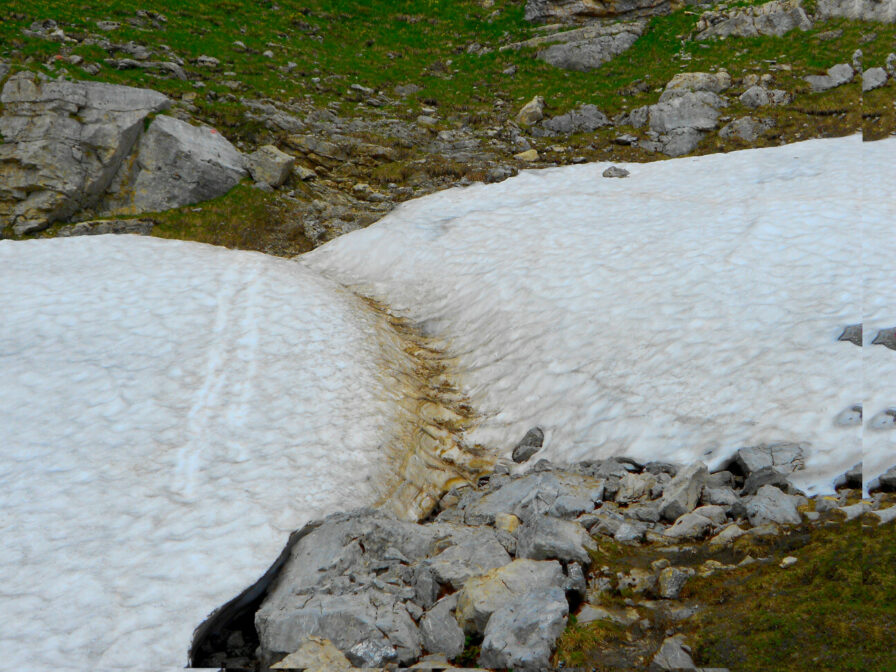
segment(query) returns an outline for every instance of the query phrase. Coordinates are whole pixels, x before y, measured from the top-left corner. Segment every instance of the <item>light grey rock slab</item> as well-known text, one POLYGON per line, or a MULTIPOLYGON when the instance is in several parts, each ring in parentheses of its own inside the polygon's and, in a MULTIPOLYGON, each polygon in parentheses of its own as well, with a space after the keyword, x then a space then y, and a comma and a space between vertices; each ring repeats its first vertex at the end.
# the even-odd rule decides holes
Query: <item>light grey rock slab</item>
POLYGON ((449 547, 426 562, 430 566, 435 577, 439 583, 449 585, 455 590, 459 590, 470 577, 482 575, 490 570, 503 566, 511 562, 511 557, 498 539, 494 529, 487 527, 473 528, 460 542, 449 547))
POLYGON ((692 570, 687 570, 676 567, 665 567, 659 574, 658 578, 657 591, 659 596, 664 599, 678 599, 682 589, 688 580, 693 574, 692 570))
POLYGON ((457 657, 463 651, 465 643, 465 636, 454 615, 457 602, 457 594, 452 594, 441 599, 428 611, 421 618, 419 627, 423 648, 430 653, 441 653, 450 659, 457 657))
POLYGON ((479 664, 488 668, 510 668, 522 670, 541 670, 549 666, 552 652, 556 641, 565 629, 568 613, 568 605, 564 592, 555 586, 531 591, 519 596, 495 610, 485 628, 479 664))
POLYGON ((896 23, 896 4, 888 0, 818 0, 816 11, 818 18, 828 18, 837 17, 863 21, 873 21, 885 23, 896 23))
POLYGON ((605 114, 599 110, 597 106, 588 104, 580 106, 567 113, 544 120, 536 130, 540 130, 543 135, 564 135, 576 133, 590 133, 611 123, 605 114))
POLYGON ((709 474, 706 466, 701 463, 696 463, 683 469, 666 485, 660 505, 660 515, 667 520, 674 521, 684 514, 694 510, 697 506, 701 496, 704 484, 709 474))
POLYGON ((683 639, 679 636, 674 636, 666 638, 652 660, 649 667, 649 672, 682 672, 696 669, 694 662, 687 650, 684 647, 683 639))
POLYGON ((469 634, 484 633, 487 622, 494 611, 522 595, 533 590, 552 587, 563 588, 567 580, 558 561, 539 561, 518 558, 509 564, 481 576, 470 579, 459 593, 456 614, 459 625, 469 634))
POLYGON ((865 92, 880 88, 886 84, 888 77, 887 71, 881 67, 873 67, 864 71, 862 78, 862 91, 865 92))
POLYGON ((823 92, 843 85, 851 82, 855 74, 851 65, 844 63, 833 65, 828 69, 825 75, 811 75, 804 78, 812 87, 813 92, 823 92))
POLYGON ((538 560, 549 560, 554 559, 577 562, 587 566, 592 561, 587 550, 595 548, 595 544, 584 528, 577 522, 558 519, 550 516, 535 516, 520 527, 517 533, 517 557, 538 560))
POLYGON ((648 114, 650 129, 658 134, 669 133, 678 129, 686 128, 701 131, 707 131, 716 128, 720 107, 724 106, 724 101, 717 95, 708 91, 688 91, 665 101, 650 106, 648 114))
POLYGON ((703 13, 695 26, 697 40, 705 40, 713 38, 726 38, 731 36, 746 37, 756 37, 762 35, 772 35, 780 37, 795 29, 804 31, 810 29, 812 24, 799 0, 775 0, 761 5, 720 10, 711 10, 703 13))
POLYGON ((559 22, 568 23, 602 17, 648 16, 657 13, 661 14, 669 11, 669 0, 622 0, 612 3, 595 2, 591 0, 527 0, 525 12, 526 21, 541 22, 559 22))
POLYGON ((677 539, 696 539, 704 537, 712 528, 713 522, 708 518, 697 513, 686 513, 679 517, 672 526, 664 532, 668 536, 677 539))
POLYGON ((245 157, 246 166, 253 179, 258 183, 264 184, 275 188, 281 186, 288 178, 295 162, 295 158, 283 152, 273 145, 266 145, 245 157))
MULTIPOLYGON (((550 36, 557 41, 537 53, 538 58, 556 67, 569 70, 585 72, 595 69, 631 48, 647 27, 643 21, 602 26, 595 25, 550 36)), ((532 46, 529 42, 522 45, 532 46)))
POLYGON ((747 116, 734 120, 721 129, 719 133, 720 137, 727 139, 730 138, 738 138, 747 142, 754 142, 763 132, 772 127, 773 122, 764 120, 758 120, 751 116, 747 116))

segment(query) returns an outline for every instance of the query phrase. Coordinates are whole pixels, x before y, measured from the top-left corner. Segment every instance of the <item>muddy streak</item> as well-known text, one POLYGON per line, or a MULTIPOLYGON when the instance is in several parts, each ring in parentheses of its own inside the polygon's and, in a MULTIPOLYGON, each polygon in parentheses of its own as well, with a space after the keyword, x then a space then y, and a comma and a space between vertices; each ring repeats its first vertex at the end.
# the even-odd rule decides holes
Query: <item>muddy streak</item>
POLYGON ((393 315, 385 305, 367 297, 360 297, 381 324, 376 335, 383 353, 382 372, 387 380, 384 387, 395 392, 396 412, 391 435, 396 437, 396 445, 387 446, 393 477, 380 484, 377 505, 392 511, 404 519, 419 520, 430 513, 444 493, 456 484, 475 481, 482 474, 491 471, 494 462, 480 447, 467 445, 464 434, 475 426, 477 417, 456 374, 456 360, 449 355, 444 341, 426 336, 407 319, 393 315))

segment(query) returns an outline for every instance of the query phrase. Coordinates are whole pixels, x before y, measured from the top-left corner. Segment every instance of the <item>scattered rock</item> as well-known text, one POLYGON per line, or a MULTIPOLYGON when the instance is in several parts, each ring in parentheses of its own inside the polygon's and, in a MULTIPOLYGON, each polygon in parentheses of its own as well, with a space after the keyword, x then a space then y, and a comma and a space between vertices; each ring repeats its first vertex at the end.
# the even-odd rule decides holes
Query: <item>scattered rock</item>
POLYGON ((481 666, 491 668, 510 668, 524 670, 538 670, 548 668, 554 643, 565 629, 568 613, 568 604, 563 590, 556 586, 528 592, 502 605, 493 612, 485 628, 481 653, 478 662, 481 666))
POLYGON ((607 26, 593 25, 527 41, 514 46, 529 46, 533 47, 554 42, 536 54, 538 58, 556 67, 581 72, 587 72, 595 69, 628 50, 646 30, 646 22, 639 22, 612 24, 607 26))
POLYGON ((667 100, 685 92, 707 91, 718 94, 730 87, 732 82, 731 76, 725 71, 720 71, 716 73, 698 72, 678 73, 667 84, 660 98, 660 102, 667 100))
POLYGON ((896 6, 891 2, 876 0, 818 0, 816 10, 817 18, 824 18, 839 17, 863 21, 873 21, 885 23, 896 23, 896 6))
POLYGON ((823 92, 851 82, 855 74, 853 68, 848 64, 843 63, 835 65, 828 69, 826 75, 811 75, 804 78, 811 86, 813 92, 823 92))
POLYGON ((86 221, 71 225, 61 227, 57 233, 57 237, 66 237, 86 235, 125 234, 149 235, 156 222, 151 219, 116 219, 110 220, 86 221))
POLYGON ((804 468, 804 447, 799 444, 785 442, 738 449, 733 461, 745 476, 749 476, 766 467, 771 467, 782 473, 790 473, 804 468))
POLYGON ((673 567, 667 567, 660 572, 658 579, 658 593, 661 598, 666 599, 678 599, 682 589, 693 572, 673 567))
POLYGON ((351 662, 329 640, 313 636, 309 636, 297 651, 287 656, 279 662, 271 666, 274 669, 303 669, 307 672, 350 672, 353 668, 351 662))
POLYGON ((788 556, 783 558, 779 564, 779 566, 783 569, 789 568, 798 563, 798 559, 793 556, 788 556))
POLYGON ((265 145, 246 157, 246 165, 249 172, 255 181, 275 188, 281 186, 288 178, 296 161, 293 157, 281 151, 273 145, 265 145))
POLYGON ((512 452, 512 458, 515 463, 522 463, 528 461, 532 456, 540 450, 543 445, 544 433, 539 427, 534 427, 528 431, 521 441, 515 446, 512 452))
POLYGON ((591 18, 630 16, 646 16, 668 13, 670 5, 669 0, 619 0, 613 3, 594 2, 590 0, 527 0, 526 4, 525 17, 526 21, 541 22, 558 22, 569 23, 591 18))
POLYGON ((532 162, 536 161, 540 158, 537 149, 530 149, 521 152, 514 155, 514 158, 521 161, 532 162))
POLYGON ((671 538, 680 539, 698 539, 704 537, 713 525, 712 520, 698 513, 693 512, 684 514, 678 518, 672 526, 666 530, 665 534, 671 538))
POLYGON ((771 100, 767 90, 761 86, 755 85, 746 90, 739 98, 739 99, 744 106, 751 108, 755 108, 768 105, 770 104, 771 100))
POLYGON ((602 176, 608 178, 624 178, 629 176, 630 172, 623 168, 616 166, 610 166, 602 172, 602 176))
POLYGON ((588 550, 597 548, 584 528, 577 522, 561 520, 550 516, 536 516, 522 525, 517 533, 517 557, 537 560, 558 559, 566 562, 573 561, 586 566, 590 564, 591 560, 588 550))
POLYGON ((812 24, 802 7, 800 0, 774 0, 763 5, 703 12, 695 27, 697 40, 706 40, 712 38, 725 38, 730 36, 751 37, 766 35, 782 36, 794 29, 805 31, 811 28, 812 24))
POLYGON ((689 466, 682 470, 666 485, 660 504, 660 514, 665 520, 674 521, 684 514, 692 511, 696 508, 701 496, 704 484, 708 476, 708 471, 704 464, 698 463, 689 466))
POLYGON ((838 508, 839 511, 844 514, 846 521, 852 520, 870 511, 871 507, 868 502, 860 501, 855 504, 838 508))
POLYGON ((888 77, 887 71, 881 67, 873 67, 864 71, 862 78, 862 88, 863 92, 870 91, 883 86, 886 84, 888 77))
POLYGON ((896 350, 896 328, 880 329, 872 341, 872 345, 882 345, 892 350, 896 350))

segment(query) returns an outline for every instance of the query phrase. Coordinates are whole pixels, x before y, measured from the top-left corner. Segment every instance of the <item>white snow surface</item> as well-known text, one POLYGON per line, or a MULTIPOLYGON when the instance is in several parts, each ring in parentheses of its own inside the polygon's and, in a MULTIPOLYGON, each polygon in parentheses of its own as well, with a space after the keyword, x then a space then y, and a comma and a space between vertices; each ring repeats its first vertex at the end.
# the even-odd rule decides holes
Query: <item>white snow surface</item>
MULTIPOLYGON (((896 140, 867 143, 853 137, 646 164, 626 164, 630 178, 602 179, 603 163, 526 172, 501 184, 448 190, 404 205, 369 228, 342 237, 298 259, 304 264, 420 323, 426 331, 451 341, 473 405, 484 417, 467 438, 505 456, 530 427, 541 426, 547 435, 541 456, 557 461, 629 455, 646 460, 722 464, 738 447, 785 441, 808 445, 806 468, 793 479, 810 491, 831 490, 834 479, 862 459, 862 427, 835 425, 836 415, 864 399, 862 349, 837 339, 845 326, 863 321, 861 272, 870 270, 873 304, 866 315, 874 324, 896 326, 892 265, 893 205, 866 207, 871 202, 891 200, 896 140), (872 169, 865 201, 861 192, 866 166, 872 169), (863 228, 868 237, 863 269, 863 228)), ((895 404, 892 350, 874 345, 865 364, 866 374, 877 381, 868 409, 895 404)), ((877 470, 895 462, 892 431, 880 430, 865 460, 877 470)))
POLYGON ((292 261, 195 244, 122 235, 0 243, 0 512, 0 669, 155 669, 184 667, 193 631, 209 613, 254 582, 278 555, 289 533, 310 518, 375 501, 375 484, 389 477, 397 397, 390 337, 367 304, 345 288, 376 298, 450 344, 454 373, 482 417, 466 438, 504 456, 532 425, 546 429, 545 458, 569 460, 628 454, 639 458, 720 464, 739 446, 797 440, 811 448, 801 485, 821 491, 861 458, 864 429, 866 476, 873 477, 894 463, 894 430, 869 428, 879 411, 896 406, 896 352, 871 342, 879 328, 896 327, 893 140, 866 144, 847 138, 627 167, 630 178, 602 179, 606 163, 528 172, 500 184, 450 190, 406 204, 381 221, 292 261), (865 426, 835 426, 835 415, 864 399, 865 426), (843 328, 865 318, 865 348, 836 341, 843 328))
POLYGON ((278 556, 291 532, 312 517, 373 502, 366 479, 385 466, 377 447, 388 437, 391 403, 379 373, 381 354, 373 336, 378 327, 357 297, 290 261, 203 245, 130 236, 105 236, 0 243, 0 370, 0 424, 4 434, 0 446, 0 669, 155 669, 185 667, 193 630, 214 610, 255 582, 278 556))

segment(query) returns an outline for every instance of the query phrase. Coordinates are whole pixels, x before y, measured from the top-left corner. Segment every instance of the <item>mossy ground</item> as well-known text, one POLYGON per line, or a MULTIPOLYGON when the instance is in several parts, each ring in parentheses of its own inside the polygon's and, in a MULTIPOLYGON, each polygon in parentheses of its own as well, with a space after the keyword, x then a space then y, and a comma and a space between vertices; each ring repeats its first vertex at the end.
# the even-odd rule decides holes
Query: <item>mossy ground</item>
MULTIPOLYGON (((896 525, 878 526, 876 517, 868 516, 843 524, 836 513, 817 525, 804 525, 789 529, 782 536, 761 538, 743 537, 726 550, 713 550, 701 543, 673 559, 673 564, 698 566, 710 558, 726 564, 736 564, 746 557, 768 559, 745 567, 718 571, 706 578, 694 577, 687 582, 680 597, 683 605, 699 606, 693 618, 673 625, 654 617, 653 650, 668 626, 683 634, 693 648, 695 662, 706 667, 725 667, 738 672, 890 672, 896 667, 896 525), (796 556, 797 564, 785 570, 778 565, 784 556, 796 556)), ((600 670, 645 669, 649 658, 636 640, 651 637, 650 632, 637 635, 604 620, 581 626, 572 620, 559 644, 555 660, 566 665, 600 670)), ((648 566, 651 561, 670 555, 653 546, 631 547, 600 539, 600 550, 594 556, 596 566, 609 566, 614 572, 648 566)), ((621 606, 629 595, 608 595, 604 605, 621 606)), ((652 611, 639 607, 644 616, 653 617, 652 611)))

